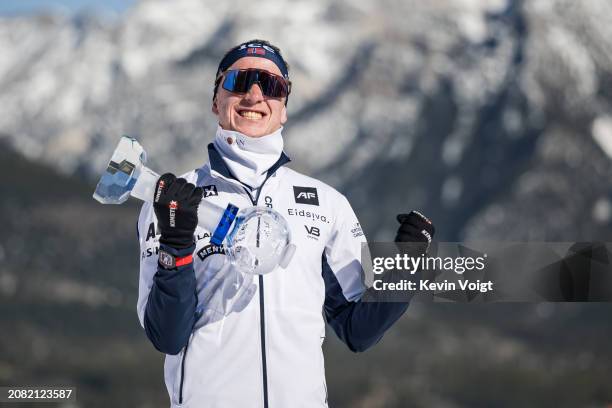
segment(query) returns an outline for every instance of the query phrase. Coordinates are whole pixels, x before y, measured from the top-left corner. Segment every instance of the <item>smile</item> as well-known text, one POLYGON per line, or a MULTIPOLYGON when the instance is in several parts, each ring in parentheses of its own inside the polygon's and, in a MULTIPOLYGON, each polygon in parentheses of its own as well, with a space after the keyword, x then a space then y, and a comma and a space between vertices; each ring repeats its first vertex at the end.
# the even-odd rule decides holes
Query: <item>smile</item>
POLYGON ((242 117, 253 120, 257 120, 262 119, 264 115, 260 112, 247 110, 243 110, 238 112, 238 114, 242 117))

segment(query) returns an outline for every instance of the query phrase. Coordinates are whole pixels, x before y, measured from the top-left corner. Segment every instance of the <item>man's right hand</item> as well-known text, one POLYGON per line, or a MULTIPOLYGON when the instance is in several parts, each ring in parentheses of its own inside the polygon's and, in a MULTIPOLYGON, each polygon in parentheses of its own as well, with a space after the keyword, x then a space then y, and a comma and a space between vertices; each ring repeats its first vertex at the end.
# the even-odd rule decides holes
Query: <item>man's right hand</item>
POLYGON ((176 178, 172 173, 166 173, 159 178, 155 190, 153 204, 154 210, 158 221, 158 225, 161 232, 160 243, 164 244, 176 249, 183 249, 188 248, 194 244, 194 234, 198 221, 197 209, 202 197, 203 192, 201 187, 196 187, 182 178, 176 178))

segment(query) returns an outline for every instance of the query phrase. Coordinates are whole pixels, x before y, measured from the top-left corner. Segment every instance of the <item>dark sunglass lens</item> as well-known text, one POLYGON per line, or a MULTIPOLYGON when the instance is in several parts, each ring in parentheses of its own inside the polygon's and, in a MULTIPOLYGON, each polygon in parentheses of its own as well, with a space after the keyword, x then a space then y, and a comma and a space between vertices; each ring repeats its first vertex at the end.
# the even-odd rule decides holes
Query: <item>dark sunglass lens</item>
POLYGON ((227 71, 224 75, 222 86, 224 89, 230 92, 234 92, 236 79, 237 72, 235 71, 227 71))
POLYGON ((222 87, 228 91, 236 93, 247 93, 253 84, 258 83, 264 95, 270 97, 278 98, 287 96, 288 90, 285 82, 282 78, 264 71, 253 69, 247 70, 231 70, 226 72, 222 87))
POLYGON ((286 97, 287 95, 287 89, 285 84, 284 81, 278 80, 276 82, 275 90, 275 94, 279 96, 276 97, 286 97))
POLYGON ((265 96, 274 97, 273 94, 273 79, 271 76, 264 72, 260 72, 258 76, 258 81, 261 87, 262 91, 262 92, 265 96))
POLYGON ((225 73, 225 78, 222 85, 225 90, 236 93, 246 93, 248 89, 249 81, 248 75, 247 71, 241 70, 230 70, 225 73))
POLYGON ((275 75, 264 72, 260 72, 259 77, 259 83, 261 84, 264 95, 271 97, 278 98, 286 96, 286 93, 284 83, 282 79, 275 75))
POLYGON ((249 92, 248 91, 249 87, 251 83, 251 79, 249 75, 248 71, 240 70, 236 72, 236 78, 234 86, 234 92, 243 93, 249 92))

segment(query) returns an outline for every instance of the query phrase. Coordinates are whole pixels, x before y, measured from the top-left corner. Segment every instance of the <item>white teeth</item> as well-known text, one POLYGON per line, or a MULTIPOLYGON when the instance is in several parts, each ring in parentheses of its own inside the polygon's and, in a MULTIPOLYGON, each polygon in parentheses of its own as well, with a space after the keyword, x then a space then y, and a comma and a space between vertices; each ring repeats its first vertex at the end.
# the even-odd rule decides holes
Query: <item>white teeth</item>
POLYGON ((239 114, 243 117, 244 117, 248 119, 260 119, 264 116, 261 113, 252 111, 241 111, 239 114))

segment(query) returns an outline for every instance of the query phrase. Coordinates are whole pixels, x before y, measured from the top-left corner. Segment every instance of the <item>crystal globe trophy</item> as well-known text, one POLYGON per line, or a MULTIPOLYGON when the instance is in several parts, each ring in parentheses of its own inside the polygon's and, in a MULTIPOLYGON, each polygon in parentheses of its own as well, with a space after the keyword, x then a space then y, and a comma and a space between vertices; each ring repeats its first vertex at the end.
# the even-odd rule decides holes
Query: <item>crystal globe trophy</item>
MULTIPOLYGON (((287 267, 295 251, 295 247, 291 242, 290 229, 285 219, 275 210, 265 207, 249 207, 241 209, 230 203, 224 208, 203 199, 198 208, 198 225, 211 232, 211 244, 224 245, 230 262, 241 272, 261 275, 269 273, 279 266, 283 268, 287 267)), ((158 174, 146 166, 147 157, 145 151, 138 141, 128 136, 122 136, 92 196, 102 204, 120 204, 126 201, 130 196, 148 202, 152 201, 156 183, 159 178, 158 174)))

